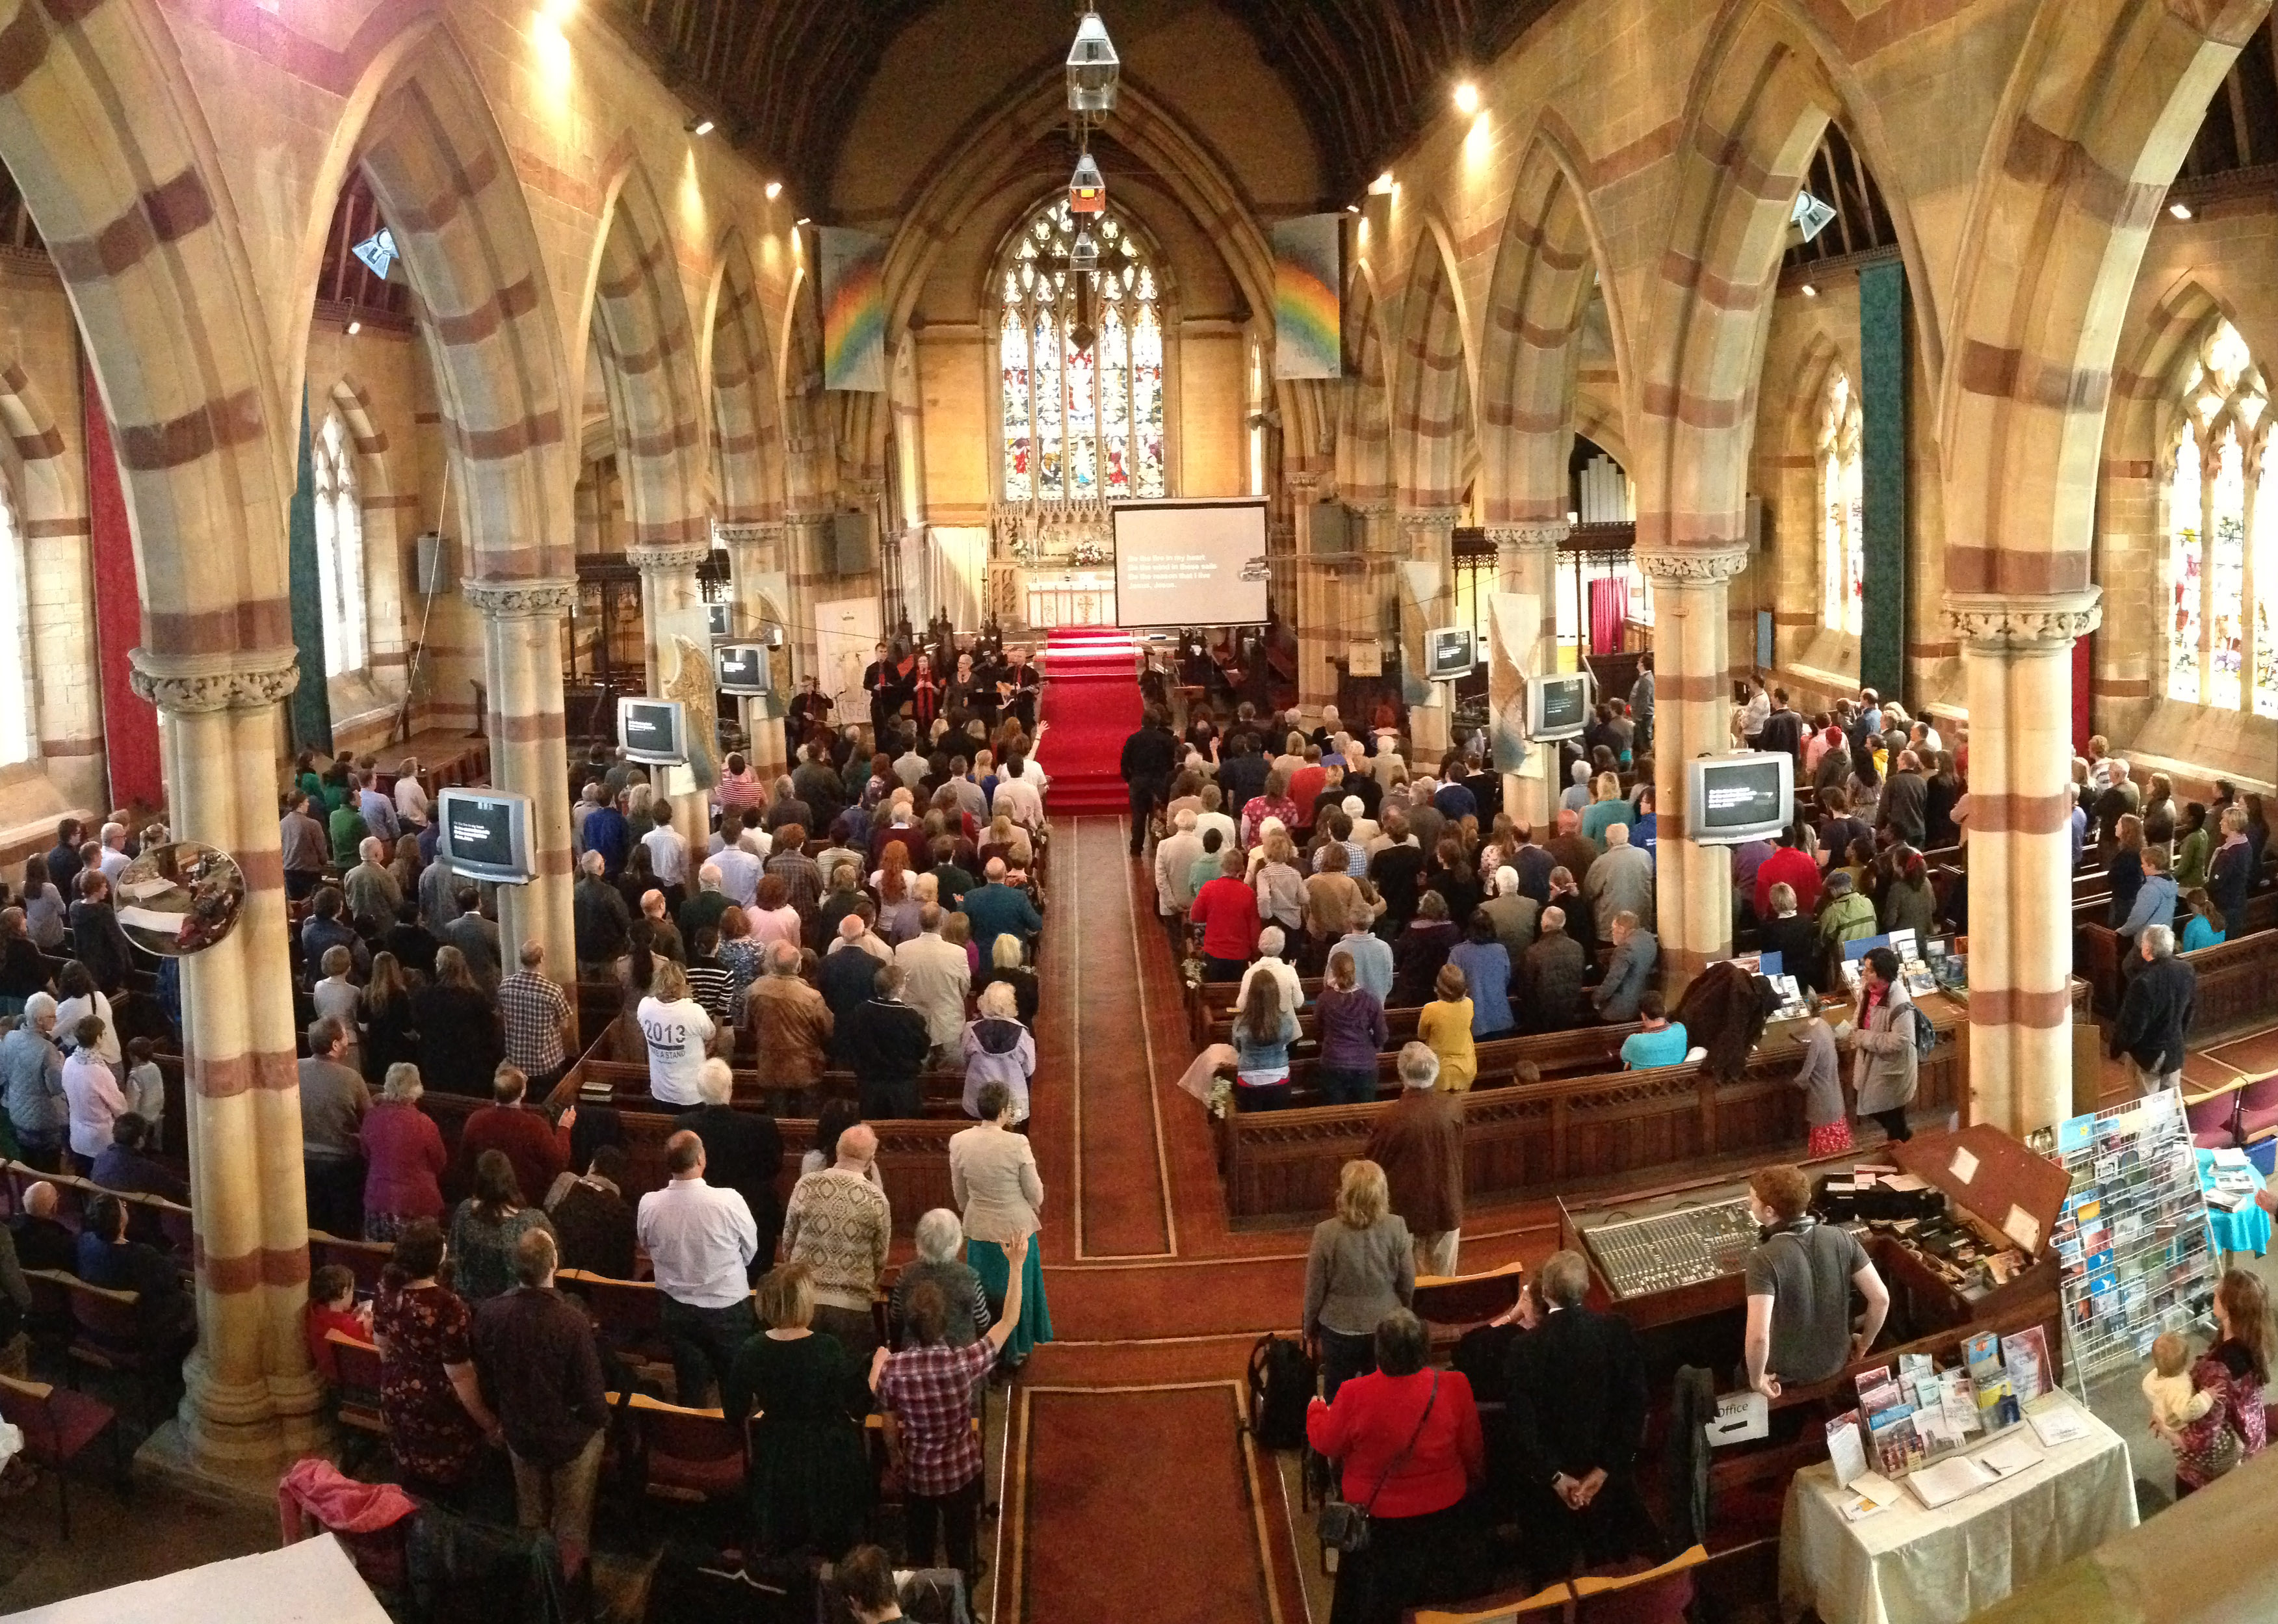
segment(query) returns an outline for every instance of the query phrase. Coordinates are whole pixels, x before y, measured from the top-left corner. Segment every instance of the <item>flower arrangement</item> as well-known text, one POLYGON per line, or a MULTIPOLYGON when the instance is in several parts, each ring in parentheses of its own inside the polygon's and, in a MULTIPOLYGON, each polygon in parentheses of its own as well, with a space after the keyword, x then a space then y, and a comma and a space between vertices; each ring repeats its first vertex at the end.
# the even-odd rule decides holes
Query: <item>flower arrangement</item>
POLYGON ((1223 1075, 1213 1079, 1207 1105, 1208 1112, 1213 1119, 1223 1120, 1230 1114, 1233 1107, 1235 1084, 1232 1079, 1223 1075))
POLYGON ((1112 560, 1112 548, 1106 541, 1094 538, 1079 540, 1074 545, 1073 556, 1076 564, 1086 566, 1105 564, 1112 560))

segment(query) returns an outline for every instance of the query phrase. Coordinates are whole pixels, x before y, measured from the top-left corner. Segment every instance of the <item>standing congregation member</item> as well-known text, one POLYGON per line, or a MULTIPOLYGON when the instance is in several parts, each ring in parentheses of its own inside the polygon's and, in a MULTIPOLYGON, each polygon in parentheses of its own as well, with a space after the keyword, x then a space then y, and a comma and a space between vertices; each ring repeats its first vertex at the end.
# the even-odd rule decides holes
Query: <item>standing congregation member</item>
POLYGON ((2127 1056, 2141 1093, 2180 1086, 2189 1031, 2196 1012, 2197 971, 2176 957, 2174 931, 2167 926, 2152 925, 2142 930, 2134 950, 2141 962, 2128 980, 2119 1015, 2110 1035, 2110 1053, 2127 1056))
POLYGON ((544 972, 544 946, 533 937, 521 944, 516 971, 500 981, 496 995, 502 1019, 506 1061, 523 1070, 541 1099, 550 1094, 567 1069, 575 1030, 574 1012, 562 987, 544 972))
POLYGON ((447 1153, 439 1127, 417 1105, 424 1091, 417 1066, 401 1061, 387 1067, 381 1096, 364 1115, 356 1132, 365 1164, 362 1238, 373 1242, 394 1242, 416 1222, 439 1222, 447 1210, 440 1182, 447 1166, 447 1153))
POLYGON ((712 1057, 702 1063, 698 1084, 702 1103, 676 1116, 675 1129, 696 1132, 704 1147, 705 1177, 713 1187, 734 1191, 744 1199, 758 1233, 757 1260, 771 1260, 781 1227, 781 1206, 776 1189, 784 1150, 776 1120, 763 1112, 736 1109, 731 1104, 733 1077, 727 1061, 712 1057))
POLYGON ((1888 1290, 1856 1237, 1840 1225, 1820 1223, 1809 1214, 1810 1182, 1799 1168, 1785 1163, 1759 1169, 1750 1179, 1750 1208, 1763 1231, 1764 1240, 1750 1255, 1746 1270, 1747 1311, 1742 1372, 1750 1387, 1770 1398, 1777 1398, 1785 1383, 1806 1386, 1831 1378, 1867 1352, 1879 1333, 1890 1303, 1888 1290), (1865 1320, 1854 1333, 1850 1313, 1850 1291, 1855 1286, 1866 1304, 1865 1320))
POLYGON ((1347 1105, 1370 1103, 1376 1095, 1379 1054, 1389 1043, 1389 1030, 1381 1001, 1374 992, 1358 984, 1354 954, 1342 944, 1328 955, 1326 984, 1317 1003, 1320 1049, 1315 1076, 1324 1104, 1347 1105))
POLYGON ((758 1229, 743 1196, 707 1184, 704 1141, 693 1131, 680 1130, 665 1142, 667 1185, 641 1196, 636 1216, 637 1239, 652 1261, 657 1290, 661 1293, 661 1326, 672 1352, 678 1402, 698 1406, 733 1367, 736 1357, 756 1327, 748 1286, 748 1268, 758 1254, 758 1229))
POLYGON ((1334 1215, 1315 1226, 1309 1251, 1302 1330, 1322 1371, 1323 1398, 1332 1404, 1343 1382, 1375 1368, 1374 1328, 1387 1314, 1412 1303, 1415 1275, 1412 1241, 1404 1222, 1391 1211, 1385 1170, 1370 1160, 1354 1160, 1342 1165, 1334 1215))
POLYGON ((458 1154, 462 1167, 470 1168, 485 1151, 497 1150, 508 1159, 519 1189, 543 1196, 570 1165, 570 1136, 577 1115, 575 1105, 566 1107, 559 1122, 549 1122, 543 1108, 528 1105, 529 1083, 526 1073, 510 1062, 501 1062, 493 1077, 493 1103, 470 1113, 462 1128, 458 1154))
POLYGON ((502 1152, 489 1149, 475 1158, 471 1194, 454 1210, 448 1233, 457 1270, 455 1284, 461 1296, 472 1305, 510 1291, 515 1283, 515 1250, 524 1235, 540 1228, 551 1234, 550 1223, 542 1210, 525 1200, 508 1158, 502 1152))
POLYGON ((362 1075, 346 1063, 346 1039, 340 1022, 326 1016, 313 1023, 308 1030, 309 1057, 297 1062, 300 1108, 302 1124, 307 1212, 311 1224, 339 1237, 354 1237, 362 1232, 361 1197, 365 1180, 359 1133, 372 1101, 362 1075))
POLYGON ((1861 986, 1854 1015, 1836 1034, 1851 1040, 1854 1050, 1853 1083, 1859 1115, 1878 1122, 1891 1139, 1902 1143, 1912 1137, 1907 1111, 1917 1091, 1918 1071, 1915 1024, 1929 1018, 1914 1005, 1900 978, 1896 954, 1886 946, 1871 949, 1862 959, 1861 986))
POLYGON ((875 970, 872 994, 837 1022, 837 1052, 840 1061, 854 1072, 864 1115, 881 1120, 913 1119, 923 1115, 921 1074, 932 1053, 933 1042, 926 1015, 903 1000, 906 973, 899 964, 884 964, 875 970))
POLYGON ((1028 1138, 1010 1130, 1013 1122, 1011 1092, 1001 1083, 984 1084, 978 1095, 979 1125, 961 1130, 949 1141, 952 1195, 962 1214, 967 1260, 991 1303, 1002 1303, 1011 1326, 1003 1347, 1005 1359, 1014 1367, 1025 1361, 1036 1344, 1051 1340, 1051 1325, 1044 1295, 1039 1235, 1044 1194, 1028 1138), (1021 1289, 1015 1293, 1005 1274, 1005 1260, 1015 1242, 1025 1242, 1021 1289))
POLYGON ((447 1247, 443 1231, 433 1221, 423 1218, 411 1223, 397 1239, 375 1297, 372 1332, 381 1360, 380 1405, 390 1450, 405 1489, 450 1505, 477 1472, 485 1440, 501 1436, 499 1422, 484 1398, 470 1343, 471 1315, 464 1300, 440 1281, 447 1247))
POLYGON ((839 1133, 833 1165, 801 1176, 785 1209, 783 1251, 785 1261, 805 1263, 814 1274, 815 1293, 814 1325, 836 1337, 852 1351, 866 1357, 877 1344, 870 1308, 885 1264, 891 1234, 891 1211, 885 1195, 870 1176, 878 1145, 875 1131, 866 1122, 856 1122, 839 1133))
POLYGON ((1240 983, 1259 940, 1260 924, 1256 892, 1243 878, 1246 864, 1241 851, 1228 850, 1221 855, 1219 877, 1199 887, 1189 913, 1189 923, 1198 934, 1205 982, 1240 983))
POLYGON ((749 1425, 750 1450, 745 1475, 756 1548, 774 1553, 810 1551, 835 1561, 859 1541, 871 1506, 871 1475, 862 1429, 871 1399, 867 1365, 833 1336, 813 1329, 815 1304, 812 1275, 795 1262, 769 1270, 758 1287, 757 1306, 765 1328, 748 1337, 735 1356, 722 1386, 722 1412, 739 1428, 749 1425))
POLYGON ((1416 1246, 1416 1274, 1445 1276, 1456 1273, 1464 1202, 1462 1103, 1436 1090, 1440 1063, 1431 1049, 1421 1042, 1410 1042, 1401 1049, 1397 1067, 1403 1091, 1397 1103, 1374 1122, 1365 1156, 1384 1170, 1393 1211, 1403 1220, 1416 1246))
POLYGON ((650 1095, 660 1102, 683 1107, 700 1103, 699 1079, 703 1061, 718 1030, 714 1021, 692 994, 686 973, 677 963, 659 959, 649 994, 639 1000, 636 1017, 647 1048, 650 1095))

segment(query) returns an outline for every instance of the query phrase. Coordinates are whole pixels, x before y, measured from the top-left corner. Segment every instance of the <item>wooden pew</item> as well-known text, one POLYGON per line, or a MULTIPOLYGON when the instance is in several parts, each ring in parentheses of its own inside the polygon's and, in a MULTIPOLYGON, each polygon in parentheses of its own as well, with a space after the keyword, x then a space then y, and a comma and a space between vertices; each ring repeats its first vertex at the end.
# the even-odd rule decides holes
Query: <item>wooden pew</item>
MULTIPOLYGON (((2250 1021, 2267 1021, 2278 1011, 2278 892, 2251 898, 2246 910, 2247 932, 2231 932, 2224 943, 2176 956, 2199 974, 2198 1001, 2189 1038, 2196 1042, 2250 1021)), ((2099 1015, 2116 1016, 2125 988, 2124 961, 2129 949, 2118 933, 2102 923, 2082 924, 2077 939, 2078 972, 2092 989, 2092 1007, 2099 1015)))

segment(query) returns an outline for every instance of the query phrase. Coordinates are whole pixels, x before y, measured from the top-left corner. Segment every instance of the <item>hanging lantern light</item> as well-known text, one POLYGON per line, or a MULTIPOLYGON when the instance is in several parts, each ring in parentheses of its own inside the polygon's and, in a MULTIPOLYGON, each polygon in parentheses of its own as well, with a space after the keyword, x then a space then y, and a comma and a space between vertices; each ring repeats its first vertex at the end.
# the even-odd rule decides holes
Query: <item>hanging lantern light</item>
POLYGON ((1120 61, 1103 22, 1095 11, 1087 11, 1080 22, 1066 63, 1069 111, 1084 116, 1111 113, 1115 107, 1120 61))
POLYGON ((1096 272, 1100 263, 1100 252, 1097 242, 1087 229, 1079 229, 1069 251, 1068 261, 1070 269, 1079 272, 1096 272))
POLYGON ((1081 214, 1104 213, 1106 190, 1104 177, 1095 160, 1086 151, 1079 158, 1069 184, 1069 202, 1072 211, 1081 214))

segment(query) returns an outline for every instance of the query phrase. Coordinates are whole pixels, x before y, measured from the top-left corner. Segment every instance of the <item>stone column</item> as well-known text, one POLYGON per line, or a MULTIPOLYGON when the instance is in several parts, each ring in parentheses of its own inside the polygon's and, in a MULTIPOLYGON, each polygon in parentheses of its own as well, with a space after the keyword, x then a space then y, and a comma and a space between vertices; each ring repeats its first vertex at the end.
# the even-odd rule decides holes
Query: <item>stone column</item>
MULTIPOLYGON (((1491 527, 1487 533, 1496 549, 1496 593, 1533 595, 1538 611, 1523 646, 1502 648, 1502 629, 1489 611, 1496 647, 1490 651, 1489 714, 1498 727, 1509 709, 1516 707, 1515 718, 1523 725, 1526 677, 1549 674, 1556 670, 1557 654, 1556 593, 1558 546, 1571 532, 1564 522, 1491 527)), ((1555 832, 1554 815, 1560 790, 1557 746, 1530 747, 1530 776, 1503 773, 1503 805, 1517 819, 1532 823, 1540 838, 1547 839, 1555 832)))
POLYGON ((2070 744, 2072 645, 2100 622, 2099 593, 2090 590, 2045 596, 1948 593, 1945 614, 1962 646, 1970 724, 1969 954, 1971 1117, 2022 1135, 2071 1115, 2070 744))
POLYGON ((529 797, 533 879, 525 885, 501 886, 498 895, 503 954, 510 965, 524 941, 535 938, 544 946, 549 973, 566 984, 574 979, 576 963, 571 892, 573 885, 562 653, 563 628, 574 601, 577 583, 570 579, 469 580, 461 586, 463 597, 481 617, 493 781, 497 787, 529 797))
MULTIPOLYGON (((648 693, 681 700, 687 709, 690 748, 716 749, 716 740, 698 735, 710 722, 716 701, 716 678, 712 669, 710 623, 696 571, 712 552, 709 540, 633 545, 626 555, 641 574, 648 693)), ((689 845, 689 888, 693 892, 695 870, 708 849, 710 795, 706 791, 685 788, 669 796, 673 823, 689 845)), ((666 768, 652 778, 686 784, 684 771, 666 768)))
MULTIPOLYGON (((1429 628, 1446 624, 1453 611, 1452 533, 1461 509, 1454 508, 1403 509, 1397 514, 1407 560, 1436 570, 1436 585, 1428 596, 1419 596, 1410 579, 1401 582, 1402 646, 1407 677, 1420 680, 1425 669, 1425 636, 1429 628)), ((1413 773, 1434 773, 1451 738, 1451 712, 1447 685, 1434 683, 1428 703, 1409 709, 1413 773)))
MULTIPOLYGON (((823 676, 828 687, 830 677, 821 672, 816 604, 833 594, 836 578, 836 558, 830 555, 834 542, 834 517, 829 510, 788 514, 785 520, 784 563, 789 578, 792 624, 789 634, 796 679, 801 681, 811 671, 823 676)), ((891 628, 882 627, 881 635, 891 639, 891 628)))
POLYGON ((187 657, 134 649, 133 686, 158 709, 163 768, 174 835, 230 852, 243 870, 248 893, 237 928, 221 942, 182 961, 182 1000, 198 1341, 184 1367, 185 1394, 178 1417, 190 1459, 201 1468, 257 1476, 308 1449, 320 1436, 322 1394, 300 1329, 309 1271, 293 994, 276 801, 279 705, 298 686, 295 651, 286 647, 187 657))
POLYGON ((1315 555, 1311 521, 1317 498, 1318 475, 1294 472, 1284 476, 1290 494, 1293 535, 1291 573, 1295 592, 1299 705, 1309 718, 1318 719, 1323 708, 1337 702, 1338 678, 1333 661, 1347 641, 1338 617, 1339 564, 1315 555))
POLYGON ((1656 856, 1656 907, 1662 955, 1672 996, 1705 967, 1731 953, 1731 854, 1724 846, 1701 846, 1684 839, 1686 763, 1697 756, 1730 750, 1728 586, 1748 563, 1746 549, 1640 551, 1637 561, 1655 592, 1656 695, 1655 757, 1659 836, 1656 856))
MULTIPOLYGON (((768 602, 760 590, 760 577, 780 571, 787 529, 781 524, 721 525, 721 534, 730 555, 731 580, 731 623, 738 636, 763 637, 768 622, 790 620, 789 604, 768 602)), ((784 726, 779 716, 771 719, 755 715, 759 706, 746 698, 741 703, 747 755, 755 772, 768 779, 788 770, 784 726)), ((791 630, 785 624, 783 658, 770 662, 777 688, 777 709, 786 706, 799 685, 791 678, 791 630)))

